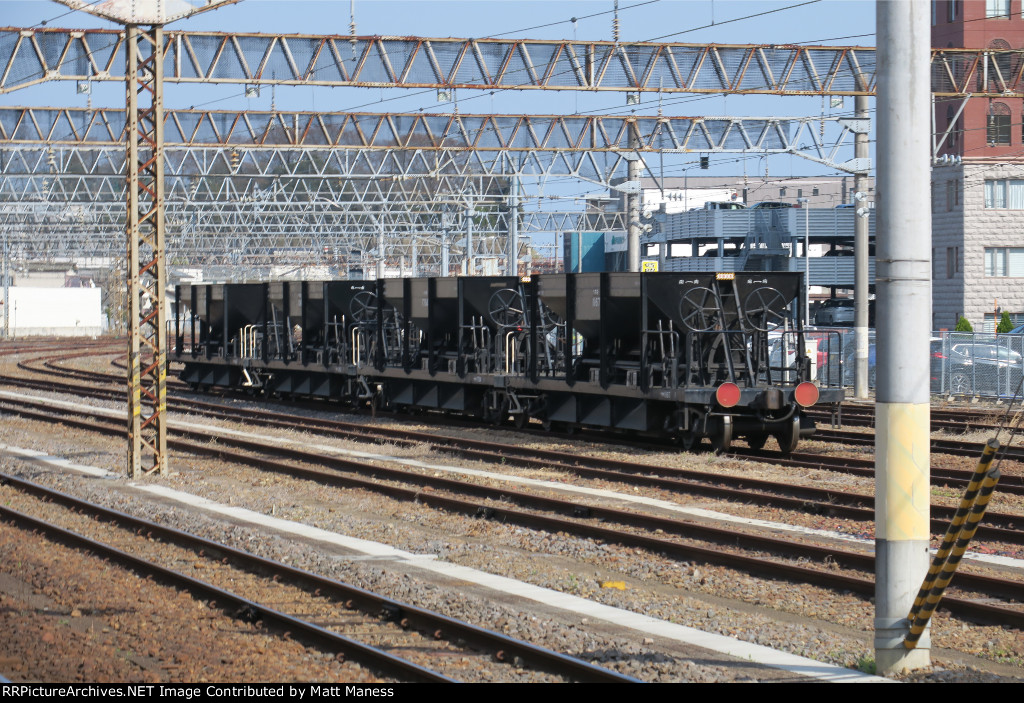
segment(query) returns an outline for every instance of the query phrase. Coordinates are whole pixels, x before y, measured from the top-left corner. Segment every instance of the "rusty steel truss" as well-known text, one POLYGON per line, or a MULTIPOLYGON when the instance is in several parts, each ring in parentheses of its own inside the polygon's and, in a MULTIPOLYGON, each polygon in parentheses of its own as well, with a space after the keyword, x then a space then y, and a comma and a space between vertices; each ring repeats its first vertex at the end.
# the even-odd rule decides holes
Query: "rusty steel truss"
POLYGON ((129 436, 128 473, 132 477, 153 473, 165 473, 167 469, 166 386, 166 257, 164 223, 163 99, 162 95, 163 65, 158 59, 163 40, 163 28, 158 26, 146 30, 130 24, 126 29, 127 84, 126 167, 127 177, 126 198, 127 206, 126 223, 128 246, 128 315, 130 321, 128 359, 129 390, 128 394, 129 436))

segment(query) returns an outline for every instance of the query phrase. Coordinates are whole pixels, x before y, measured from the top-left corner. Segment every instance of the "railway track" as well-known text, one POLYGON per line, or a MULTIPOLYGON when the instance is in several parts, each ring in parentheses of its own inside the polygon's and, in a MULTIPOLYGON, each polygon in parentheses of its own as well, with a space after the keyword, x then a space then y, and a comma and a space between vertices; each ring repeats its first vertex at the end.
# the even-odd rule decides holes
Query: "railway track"
MULTIPOLYGON (((173 449, 215 456, 221 459, 330 486, 365 489, 398 501, 413 502, 449 512, 528 528, 638 548, 673 558, 723 565, 753 574, 817 585, 835 591, 856 593, 867 599, 874 594, 874 559, 868 551, 845 546, 815 544, 710 526, 694 521, 669 518, 606 507, 536 493, 481 485, 403 469, 390 468, 377 461, 361 461, 288 445, 284 440, 256 441, 231 433, 192 427, 174 434, 173 449)), ((968 573, 958 574, 956 584, 961 593, 952 592, 943 601, 945 609, 962 617, 1024 629, 1024 607, 1012 603, 1024 601, 1024 582, 968 573), (989 599, 1003 599, 1011 605, 992 604, 989 599)), ((72 410, 59 419, 39 409, 22 409, 18 413, 46 421, 58 421, 110 434, 123 433, 118 420, 77 420, 67 416, 72 410)))
MULTIPOLYGON (((330 432, 332 436, 365 442, 422 445, 466 459, 541 469, 553 469, 583 477, 744 503, 783 508, 805 513, 871 522, 874 518, 872 495, 731 476, 715 472, 656 467, 644 463, 589 457, 580 454, 471 439, 341 421, 296 416, 268 410, 254 410, 182 398, 172 398, 168 404, 169 409, 224 420, 243 420, 254 426, 301 430, 315 428, 330 432)), ((871 478, 874 474, 874 460, 835 457, 804 453, 786 455, 761 450, 730 453, 731 457, 771 462, 775 465, 836 471, 871 478)), ((979 539, 1024 545, 1024 517, 991 511, 979 531, 979 539)), ((970 481, 971 471, 934 468, 932 476, 935 484, 962 488, 970 481)), ((942 533, 954 513, 952 508, 933 506, 932 531, 942 533)), ((1002 492, 1018 495, 1024 494, 1024 476, 1003 476, 1000 486, 1002 492)), ((64 387, 70 393, 84 392, 92 397, 120 401, 121 394, 69 385, 64 387)), ((0 377, 0 381, 39 389, 54 390, 54 384, 0 377)), ((48 404, 41 402, 34 406, 45 410, 48 404)))
MULTIPOLYGON (((418 493, 421 499, 425 496, 437 496, 441 498, 455 498, 459 496, 451 496, 445 491, 427 486, 412 485, 409 499, 403 499, 409 507, 403 508, 384 508, 385 514, 399 516, 402 521, 407 520, 414 531, 418 532, 417 525, 428 526, 445 531, 449 530, 449 524, 459 533, 475 535, 481 540, 485 534, 488 539, 501 539, 503 544, 507 541, 518 543, 522 540, 531 545, 554 544, 565 544, 555 552, 548 553, 547 549, 542 549, 533 558, 534 570, 540 563, 545 564, 557 553, 564 553, 565 548, 575 553, 578 549, 585 553, 589 553, 595 549, 594 544, 599 545, 595 548, 602 554, 607 553, 609 562, 601 562, 606 564, 602 570, 612 567, 609 576, 618 573, 617 563, 619 559, 626 559, 631 562, 636 561, 647 564, 658 570, 656 574, 666 569, 665 574, 682 574, 682 581, 688 585, 687 590, 696 587, 698 591, 705 591, 705 587, 698 584, 704 584, 705 575, 709 578, 707 588, 712 588, 712 584, 720 584, 724 582, 734 583, 746 593, 748 589, 754 589, 759 599, 777 592, 783 592, 798 594, 796 602, 787 599, 787 603, 792 602, 792 611, 790 605, 782 605, 781 609, 795 613, 803 611, 803 607, 798 604, 808 598, 816 600, 819 596, 807 595, 819 592, 813 586, 809 589, 802 586, 803 582, 814 583, 800 575, 790 577, 770 576, 768 580, 751 579, 743 574, 763 574, 768 575, 769 571, 762 571, 755 567, 749 566, 745 568, 738 566, 724 567, 714 566, 719 563, 729 563, 730 559, 726 558, 713 559, 715 553, 732 552, 739 552, 744 550, 735 549, 732 545, 735 540, 735 530, 732 531, 732 542, 707 542, 711 546, 707 548, 710 553, 702 558, 697 551, 691 550, 691 557, 681 556, 682 552, 670 552, 663 550, 651 551, 644 547, 636 547, 622 551, 618 547, 605 553, 605 547, 599 546, 603 543, 610 546, 614 544, 623 544, 622 540, 607 539, 599 537, 588 546, 583 541, 577 541, 575 532, 567 531, 565 527, 559 529, 554 527, 531 530, 527 533, 524 529, 513 527, 519 523, 512 520, 501 510, 512 507, 516 510, 530 514, 543 513, 542 509, 524 508, 517 505, 513 506, 507 500, 501 499, 478 498, 473 495, 468 496, 466 503, 475 505, 476 509, 474 513, 464 512, 459 514, 471 517, 469 521, 465 518, 448 518, 439 513, 421 515, 416 505, 422 505, 425 500, 417 500, 414 496, 418 493), (773 579, 781 579, 791 581, 794 585, 773 585, 773 579), (646 558, 641 555, 646 553, 652 556, 646 558), (497 523, 490 526, 484 527, 488 523, 497 523), (489 510, 492 506, 500 510, 489 510), (480 527, 471 527, 476 523, 480 527), (699 574, 696 565, 700 565, 699 574), (627 554, 634 555, 627 558, 627 554), (530 538, 529 534, 536 535, 530 538)), ((301 495, 308 493, 315 496, 317 501, 323 500, 322 496, 327 496, 325 492, 333 489, 328 488, 311 488, 312 484, 307 481, 296 483, 288 479, 280 478, 248 479, 243 470, 228 463, 220 464, 219 458, 212 461, 199 461, 194 465, 198 468, 203 466, 217 469, 216 477, 221 477, 226 481, 237 483, 241 481, 242 486, 249 485, 251 480, 253 486, 265 486, 269 489, 273 485, 275 493, 287 490, 288 492, 297 491, 301 495), (224 472, 222 474, 220 468, 223 467, 224 472)), ((313 410, 332 412, 333 405, 319 403, 314 406, 301 401, 283 403, 287 409, 284 413, 276 413, 261 409, 255 412, 263 415, 263 417, 250 417, 240 418, 232 407, 226 412, 233 413, 234 419, 239 420, 252 427, 258 433, 265 430, 260 429, 267 422, 272 423, 266 426, 271 426, 276 422, 283 422, 280 426, 284 432, 294 431, 296 423, 300 423, 305 429, 310 427, 310 422, 307 418, 294 416, 303 414, 307 405, 313 410), (287 417, 290 413, 291 417, 287 417), (278 416, 275 420, 274 416, 278 416)), ((820 597, 825 598, 829 602, 842 602, 846 604, 841 610, 845 609, 849 613, 861 613, 862 609, 870 607, 865 600, 870 597, 871 586, 863 586, 859 587, 855 583, 842 586, 823 587, 820 597), (852 594, 856 594, 862 599, 859 603, 852 594), (824 595, 830 592, 837 595, 830 596, 824 595)), ((949 615, 943 615, 937 626, 940 633, 948 633, 942 636, 944 640, 952 630, 959 634, 962 626, 963 638, 974 639, 979 636, 986 637, 999 643, 1016 641, 1019 635, 1015 634, 1013 629, 987 628, 977 628, 949 620, 949 615)), ((632 539, 631 534, 645 533, 649 536, 661 537, 670 542, 690 542, 692 546, 696 546, 697 539, 691 540, 686 537, 677 537, 662 528, 653 530, 621 525, 602 517, 597 519, 589 518, 590 521, 598 522, 599 525, 630 536, 628 539, 632 539)), ((444 442, 450 442, 452 439, 440 435, 445 434, 457 434, 461 436, 466 436, 474 433, 461 432, 457 429, 453 432, 451 426, 446 430, 439 430, 436 435, 432 429, 421 432, 422 436, 410 441, 414 441, 423 444, 426 438, 434 440, 437 447, 431 446, 429 451, 440 451, 447 455, 452 455, 457 450, 450 448, 446 450, 440 445, 444 442)), ((864 571, 858 572, 855 568, 839 564, 830 557, 826 557, 823 567, 832 573, 856 579, 860 577, 870 582, 870 571, 874 566, 866 567, 864 571)), ((1017 597, 1012 594, 1001 596, 994 596, 989 593, 971 590, 960 594, 966 602, 978 605, 1000 605, 991 601, 1011 601, 1017 597)), ((98 390, 108 383, 112 384, 114 390, 98 394, 101 397, 119 403, 123 402, 120 374, 118 372, 114 378, 104 374, 107 380, 102 382, 97 378, 87 384, 98 390)), ((817 568, 815 559, 807 556, 798 557, 777 555, 769 550, 762 549, 757 555, 768 561, 783 561, 789 564, 813 569, 817 568)), ((567 449, 569 459, 566 463, 566 468, 558 467, 558 471, 568 471, 571 463, 580 464, 583 470, 591 466, 591 458, 586 456, 589 449, 582 451, 574 447, 567 449)), ((45 378, 49 380, 36 387, 42 390, 60 391, 63 387, 63 392, 76 392, 73 387, 81 384, 70 384, 57 388, 53 387, 53 378, 60 373, 51 369, 42 368, 41 372, 46 373, 45 378)), ((393 446, 403 446, 403 442, 395 434, 388 437, 375 435, 365 437, 360 441, 389 444, 393 446)), ((371 499, 359 496, 363 491, 356 493, 347 493, 343 498, 340 493, 336 499, 345 503, 360 506, 371 499)), ((712 491, 719 487, 707 480, 709 474, 715 474, 719 473, 711 465, 708 472, 697 471, 695 474, 702 477, 693 479, 698 486, 706 484, 710 487, 712 491)), ((983 622, 993 622, 1007 620, 999 613, 966 615, 969 620, 975 620, 983 622)), ((678 462, 673 460, 672 464, 685 466, 689 465, 703 468, 704 464, 716 464, 720 460, 707 458, 702 459, 698 456, 695 461, 678 462)), ((838 529, 858 535, 858 529, 854 524, 840 525, 833 521, 825 522, 826 529, 838 529)), ((741 451, 736 453, 737 458, 741 458, 746 460, 767 458, 770 462, 775 463, 775 454, 761 452, 759 456, 751 456, 741 451)), ((112 415, 117 419, 109 423, 111 434, 123 434, 123 429, 121 421, 121 413, 116 412, 112 415)), ((806 457, 807 465, 816 468, 827 468, 823 465, 828 461, 824 457, 811 455, 806 457)), ((284 465, 297 465, 301 468, 306 469, 314 468, 308 462, 294 459, 281 458, 280 463, 284 465)), ((204 400, 200 401, 210 406, 205 412, 216 413, 225 413, 224 404, 204 400)), ((653 486, 649 489, 643 486, 637 494, 638 485, 634 484, 634 489, 623 492, 627 495, 633 493, 641 496, 659 490, 653 486)), ((817 509, 814 505, 814 496, 801 498, 806 504, 806 512, 813 512, 817 509)), ((519 461, 514 455, 507 455, 502 462, 506 467, 515 466, 519 461)), ((605 477, 609 480, 613 480, 624 484, 629 480, 630 469, 623 469, 623 479, 605 477)), ((326 425, 320 430, 336 436, 341 431, 336 426, 326 425)), ((648 477, 655 479, 669 479, 674 478, 663 473, 661 467, 657 467, 658 472, 648 477)), ((622 437, 617 437, 612 440, 612 444, 631 445, 636 446, 636 443, 627 441, 622 437)), ((457 426, 465 424, 457 419, 442 419, 441 424, 457 426)), ((365 418, 347 424, 359 427, 365 432, 367 427, 360 425, 365 422, 365 418)), ((568 522, 572 522, 573 515, 552 513, 551 516, 566 518, 568 522)), ((815 518, 809 518, 802 522, 815 526, 822 523, 815 518)), ((191 475, 200 481, 200 485, 205 485, 205 480, 191 471, 187 471, 185 475, 191 475)), ((744 483, 752 483, 748 480, 741 480, 737 490, 741 491, 749 487, 744 483)), ((221 447, 226 451, 220 455, 226 457, 230 453, 234 453, 234 447, 221 447)), ((179 461, 190 463, 194 460, 185 459, 185 454, 175 451, 180 456, 179 461)), ((474 422, 473 425, 477 431, 483 430, 486 435, 486 427, 474 422)), ((825 478, 830 484, 839 485, 846 480, 833 480, 825 478)), ((477 460, 493 463, 493 459, 480 455, 477 460)), ((755 502, 745 500, 740 494, 736 494, 735 500, 745 502, 755 502)), ((199 407, 194 407, 186 412, 196 414, 200 412, 199 407)), ((172 402, 187 401, 187 396, 172 399, 172 402)), ((598 437, 588 437, 587 433, 583 433, 582 439, 591 439, 598 441, 598 437)), ((762 601, 758 600, 750 601, 745 594, 740 600, 757 603, 762 601)), ((833 503, 845 503, 847 499, 843 498, 839 500, 832 499, 833 503)), ((822 512, 821 515, 840 515, 836 512, 822 512)), ((835 608, 830 607, 825 611, 818 610, 817 612, 834 612, 835 608)), ((770 489, 764 487, 764 493, 769 496, 772 494, 770 489)), ((523 457, 523 466, 528 466, 528 457, 523 457)), ((684 616, 679 622, 688 622, 690 616, 684 616)), ((693 624, 702 629, 706 629, 704 625, 698 622, 693 624)), ((457 511, 446 508, 440 508, 452 514, 457 511)), ((558 438, 557 434, 553 435, 545 433, 548 438, 558 438)), ((366 478, 357 476, 343 476, 340 478, 366 478)), ((813 618, 818 617, 813 610, 808 613, 813 618)), ((980 671, 987 671, 987 665, 982 664, 980 671)), ((372 429, 376 430, 376 423, 365 423, 370 425, 372 429)), ((700 494, 701 488, 694 488, 694 494, 700 494)), ((574 580, 568 582, 571 594, 574 580)), ((388 491, 381 491, 378 495, 390 495, 388 491)), ((771 498, 769 497, 764 504, 772 505, 771 498)), ((487 445, 492 448, 495 442, 487 441, 487 445)), ((783 538, 783 541, 793 541, 793 537, 783 538)), ((250 461, 257 461, 259 457, 251 456, 250 461)), ((722 593, 727 598, 735 597, 728 593, 722 593)), ((727 482, 731 480, 728 476, 721 475, 727 482)), ((587 521, 586 517, 577 517, 578 520, 587 521)), ((641 479, 646 478, 645 474, 637 474, 641 479)), ((390 481, 391 484, 398 484, 398 479, 390 481)), ((850 467, 856 469, 863 468, 863 465, 850 467)), ((813 474, 802 473, 802 476, 809 477, 813 474)), ((816 538, 812 538, 806 541, 821 541, 816 538)), ((199 419, 197 424, 203 424, 205 420, 199 419)), ((323 485, 315 477, 316 485, 323 485)), ((1016 672, 1007 672, 1008 675, 1015 676, 1016 672)), ((419 418, 413 417, 413 422, 419 422, 419 418)), ((255 453, 260 453, 264 450, 255 449, 255 453)), ((530 475, 531 471, 527 469, 524 474, 530 475)), ((390 539, 384 538, 384 542, 389 544, 390 539)), ((703 614, 703 609, 698 605, 699 612, 703 614)), ((844 506, 840 505, 836 508, 841 511, 844 506)), ((738 513, 742 514, 749 511, 740 510, 738 513)), ((992 569, 986 569, 987 573, 993 573, 992 569)), ((827 620, 833 620, 833 616, 827 616, 827 620)), ((851 494, 854 500, 858 499, 855 494, 851 494)), ((848 659, 844 665, 851 666, 848 659)), ((707 616, 711 616, 712 611, 708 610, 707 616)), ((419 454, 420 450, 409 450, 419 454)), ((563 479, 557 479, 557 483, 562 483, 563 479)), ((731 531, 724 530, 723 536, 731 531)), ((869 467, 873 462, 865 462, 869 467)), ((531 453, 535 454, 534 450, 527 450, 531 453)), ((409 451, 405 451, 405 455, 409 456, 409 451)), ((726 485, 722 488, 729 488, 732 486, 726 485)), ((870 641, 866 644, 870 650, 870 641)), ((963 651, 980 651, 978 650, 959 650, 963 651)), ((215 415, 207 415, 206 417, 215 417, 215 415)), ((828 504, 822 502, 823 508, 828 504)), ((498 571, 495 573, 508 573, 502 571, 498 571)), ((550 583, 550 581, 543 581, 540 583, 550 583)), ((172 429, 172 437, 176 433, 172 429)), ((779 496, 793 498, 795 496, 779 496)), ((673 582, 679 577, 673 577, 673 582)), ((719 591, 716 586, 713 591, 719 591)), ((622 451, 621 447, 615 451, 622 451)), ((686 609, 687 614, 692 611, 686 609)), ((229 407, 232 401, 228 400, 229 407)), ((648 612, 644 609, 639 612, 648 612)), ((1003 643, 997 646, 1004 647, 1003 643)), ((334 473, 334 471, 328 471, 327 473, 334 473)), ((432 551, 428 546, 427 551, 432 551)), ((55 365, 60 366, 59 361, 55 365)), ((333 418, 330 422, 336 422, 333 418)), ((852 462, 856 465, 860 462, 852 462)), ((677 488, 672 492, 678 492, 677 488)), ((1009 516, 1012 520, 1015 516, 1009 516)), ((776 520, 773 516, 770 520, 776 520)), ((804 538, 796 538, 800 541, 804 538)), ((421 548, 413 548, 417 551, 421 548)), ((863 506, 862 511, 867 509, 863 506)), ((635 585, 630 583, 631 588, 635 585)), ((583 516, 582 512, 577 514, 583 516)), ((652 467, 648 466, 647 471, 652 467)), ((492 549, 492 546, 485 549, 492 549)), ((554 467, 549 465, 549 469, 554 467)), ((760 471, 755 466, 755 470, 760 471)), ((545 472, 550 474, 550 470, 545 472)), ((595 475, 595 480, 599 480, 595 475)), ((975 573, 979 572, 975 568, 975 573)), ((1010 609, 1014 609, 1011 604, 1010 609)), ((855 656, 853 661, 857 661, 855 656)), ((381 499, 372 499, 378 501, 381 499)), ((650 448, 649 444, 646 448, 650 448)), ((229 461, 225 458, 225 462, 229 461)))
MULTIPOLYGON (((864 471, 873 471, 873 461, 841 461, 808 452, 781 454, 736 448, 726 454, 735 457, 766 457, 774 462, 799 468, 818 468, 842 471, 865 476, 864 471)), ((116 384, 124 382, 120 375, 64 368, 57 361, 91 356, 90 352, 56 357, 37 357, 20 362, 19 367, 26 371, 51 376, 57 374, 86 381, 116 384)), ((933 412, 932 429, 963 432, 974 430, 996 431, 1000 425, 992 424, 992 418, 1001 419, 1006 413, 968 413, 961 417, 958 413, 933 412)), ((839 443, 854 446, 874 446, 874 434, 819 428, 814 437, 818 441, 839 443)), ((978 454, 978 442, 940 438, 933 438, 930 445, 933 452, 972 458, 978 454)), ((844 406, 843 423, 873 427, 873 408, 855 403, 848 408, 844 406)), ((598 433, 586 433, 587 439, 632 445, 643 449, 662 448, 665 443, 646 440, 631 440, 624 437, 609 439, 598 433)), ((1005 459, 1024 463, 1024 446, 1006 448, 1003 455, 1005 459)), ((962 478, 955 473, 939 470, 932 477, 958 485, 962 478)), ((1014 493, 1024 493, 1024 480, 1018 488, 1013 480, 1004 480, 1002 490, 1014 493)), ((820 421, 825 422, 829 416, 812 410, 810 414, 820 421)), ((533 430, 527 428, 520 431, 549 435, 549 431, 533 430)), ((0 377, 0 381, 14 381, 11 377, 0 377)), ((98 391, 92 391, 95 397, 104 397, 98 391)), ((323 404, 312 403, 313 407, 323 408, 323 404)), ((178 383, 179 390, 185 390, 185 385, 178 383)), ((448 419, 449 424, 461 421, 448 419)), ((466 423, 474 426, 478 423, 466 423)))
MULTIPOLYGON (((1007 416, 1007 405, 1000 408, 988 410, 967 408, 959 408, 955 410, 948 410, 937 407, 931 407, 931 430, 959 433, 997 429, 1007 416)), ((842 421, 844 426, 855 426, 874 427, 874 406, 859 404, 844 404, 842 412, 842 421)), ((820 422, 828 421, 830 415, 811 409, 807 414, 820 422)))
POLYGON ((501 680, 528 680, 524 670, 545 672, 548 681, 635 682, 633 678, 465 622, 404 603, 182 531, 115 511, 13 476, 0 474, 5 505, 0 506, 0 518, 23 529, 41 531, 53 540, 88 551, 134 571, 191 593, 195 598, 212 601, 234 617, 263 625, 401 681, 458 682, 476 668, 504 669, 501 680))

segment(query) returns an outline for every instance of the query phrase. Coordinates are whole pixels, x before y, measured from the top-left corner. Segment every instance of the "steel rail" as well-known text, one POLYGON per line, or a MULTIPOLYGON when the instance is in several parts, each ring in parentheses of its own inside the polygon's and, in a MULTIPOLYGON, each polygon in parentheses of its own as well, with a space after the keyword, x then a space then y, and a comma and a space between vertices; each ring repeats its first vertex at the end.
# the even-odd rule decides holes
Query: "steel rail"
MULTIPOLYGON (((473 460, 490 461, 500 460, 509 464, 530 468, 557 469, 580 476, 730 500, 743 503, 764 505, 817 515, 871 522, 874 518, 873 496, 741 477, 592 457, 554 450, 530 449, 461 437, 451 438, 429 433, 361 425, 339 421, 304 417, 300 420, 270 411, 238 408, 226 409, 215 404, 195 400, 171 399, 169 409, 229 420, 244 418, 259 425, 290 429, 307 430, 311 427, 329 429, 334 437, 375 442, 385 441, 427 445, 435 449, 473 460)), ((980 527, 979 536, 984 539, 1024 545, 1023 516, 989 512, 989 523, 980 527)), ((956 510, 942 506, 932 506, 931 529, 941 532, 956 510)), ((52 384, 38 382, 24 384, 44 390, 52 390, 52 384)), ((103 398, 120 399, 120 394, 102 394, 103 398)), ((0 381, 18 382, 0 374, 0 381)), ((46 409, 46 404, 38 403, 34 407, 46 409)))
MULTIPOLYGON (((688 521, 646 515, 521 492, 473 484, 294 449, 200 431, 188 431, 194 442, 173 438, 168 444, 176 449, 203 454, 328 485, 366 490, 398 500, 419 503, 449 512, 555 533, 565 533, 641 549, 685 560, 699 559, 752 573, 810 583, 834 589, 848 590, 869 598, 875 590, 873 581, 745 555, 733 554, 715 548, 690 545, 580 520, 585 519, 630 526, 752 550, 767 551, 784 557, 801 560, 810 559, 870 573, 875 568, 873 555, 726 530, 688 521), (389 485, 355 476, 345 476, 335 471, 360 473, 493 501, 488 503, 440 495, 432 491, 389 485), (270 453, 319 466, 328 466, 335 470, 330 472, 266 458, 270 453), (578 518, 571 519, 528 512, 500 505, 509 502, 524 507, 578 518), (228 447, 259 453, 255 455, 237 454, 228 447)), ((968 598, 951 597, 943 602, 949 611, 969 617, 1024 629, 1024 611, 987 605, 968 598)), ((970 574, 961 574, 957 586, 994 596, 1024 601, 1024 583, 970 574)), ((66 422, 81 428, 117 433, 118 427, 71 419, 66 422)), ((21 409, 19 413, 50 421, 54 417, 21 409)))
MULTIPOLYGON (((725 499, 748 504, 758 504, 808 513, 871 522, 874 518, 874 496, 756 479, 578 455, 568 452, 522 447, 460 437, 454 438, 421 432, 375 427, 315 418, 292 419, 288 416, 267 411, 233 408, 229 410, 201 401, 176 401, 171 407, 225 420, 243 418, 260 425, 286 429, 307 430, 313 427, 330 430, 333 437, 375 441, 405 442, 411 445, 422 445, 469 459, 488 461, 500 460, 507 464, 533 468, 556 469, 584 477, 725 499), (668 474, 670 478, 650 474, 668 474)), ((979 538, 1024 545, 1024 516, 988 512, 986 516, 991 524, 979 526, 979 538)), ((933 505, 931 528, 940 533, 956 512, 954 508, 933 505)))
POLYGON ((622 675, 570 656, 541 647, 385 596, 186 532, 102 506, 12 475, 0 473, 0 485, 9 485, 21 491, 93 516, 97 519, 131 528, 170 543, 184 545, 193 551, 217 554, 253 573, 268 574, 277 579, 332 598, 342 603, 349 609, 359 609, 372 616, 384 613, 391 619, 435 639, 461 640, 490 653, 499 661, 511 661, 516 658, 534 668, 559 675, 567 675, 580 682, 640 682, 634 678, 622 675))
POLYGON ((368 666, 386 670, 394 675, 407 676, 418 682, 459 683, 455 680, 382 651, 237 595, 208 583, 152 563, 131 554, 4 506, 0 505, 0 517, 22 529, 39 531, 49 538, 74 548, 89 551, 144 576, 151 576, 165 584, 187 591, 195 597, 210 600, 229 616, 240 611, 257 615, 267 625, 289 633, 294 638, 318 647, 342 654, 368 666))

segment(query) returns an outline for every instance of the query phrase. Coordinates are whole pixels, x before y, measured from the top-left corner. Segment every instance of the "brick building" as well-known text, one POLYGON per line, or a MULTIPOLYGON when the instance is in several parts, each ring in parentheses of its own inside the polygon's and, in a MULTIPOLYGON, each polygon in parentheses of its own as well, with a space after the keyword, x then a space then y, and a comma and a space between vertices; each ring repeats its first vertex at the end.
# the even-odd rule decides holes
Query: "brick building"
MULTIPOLYGON (((997 307, 1010 313, 1017 322, 1024 323, 1024 108, 1022 98, 974 98, 937 100, 934 112, 939 155, 932 173, 932 195, 933 329, 953 328, 961 313, 978 329, 994 330, 997 307)), ((995 60, 997 69, 1008 76, 1021 70, 1024 53, 1024 8, 1021 0, 932 0, 932 45, 937 48, 961 47, 986 48, 1005 53, 995 60)), ((994 69, 978 78, 995 82, 994 69)))

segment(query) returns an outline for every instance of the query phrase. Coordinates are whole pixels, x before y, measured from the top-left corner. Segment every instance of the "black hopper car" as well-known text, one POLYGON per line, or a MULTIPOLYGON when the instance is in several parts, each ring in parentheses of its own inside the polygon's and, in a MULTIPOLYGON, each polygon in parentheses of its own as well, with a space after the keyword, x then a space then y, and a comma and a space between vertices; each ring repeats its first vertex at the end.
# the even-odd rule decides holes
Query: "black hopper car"
POLYGON ((736 437, 759 449, 771 435, 787 453, 815 430, 804 410, 812 405, 838 407, 844 391, 812 380, 815 370, 802 328, 799 273, 593 273, 492 277, 429 278, 178 285, 171 360, 185 364, 180 378, 197 389, 219 386, 261 393, 331 398, 359 407, 444 411, 522 427, 532 419, 555 429, 598 428, 672 437, 689 449, 707 437, 717 451, 725 451, 736 437))

